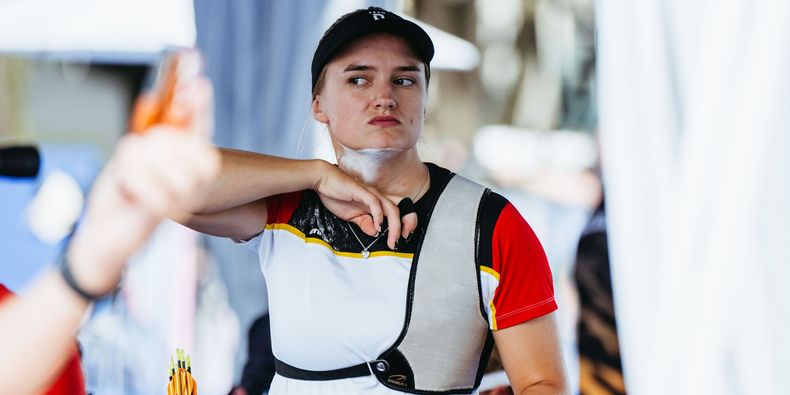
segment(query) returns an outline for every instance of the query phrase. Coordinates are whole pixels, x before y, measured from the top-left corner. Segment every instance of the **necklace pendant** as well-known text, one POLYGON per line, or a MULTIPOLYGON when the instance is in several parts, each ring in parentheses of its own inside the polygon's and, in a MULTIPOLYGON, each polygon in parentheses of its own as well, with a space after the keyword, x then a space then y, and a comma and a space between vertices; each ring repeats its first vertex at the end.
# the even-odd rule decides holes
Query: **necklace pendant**
POLYGON ((361 254, 362 254, 363 259, 368 259, 369 255, 370 257, 370 252, 367 250, 362 250, 361 254))

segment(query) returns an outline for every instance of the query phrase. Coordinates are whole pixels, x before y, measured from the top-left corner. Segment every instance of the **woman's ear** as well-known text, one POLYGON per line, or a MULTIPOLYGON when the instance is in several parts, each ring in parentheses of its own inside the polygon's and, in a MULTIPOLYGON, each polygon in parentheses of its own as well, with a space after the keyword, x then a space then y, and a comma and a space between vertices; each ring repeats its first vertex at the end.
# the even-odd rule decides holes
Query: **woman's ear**
POLYGON ((311 110, 313 115, 313 118, 317 121, 324 124, 329 124, 329 118, 321 109, 320 101, 318 96, 314 96, 311 106, 311 110))

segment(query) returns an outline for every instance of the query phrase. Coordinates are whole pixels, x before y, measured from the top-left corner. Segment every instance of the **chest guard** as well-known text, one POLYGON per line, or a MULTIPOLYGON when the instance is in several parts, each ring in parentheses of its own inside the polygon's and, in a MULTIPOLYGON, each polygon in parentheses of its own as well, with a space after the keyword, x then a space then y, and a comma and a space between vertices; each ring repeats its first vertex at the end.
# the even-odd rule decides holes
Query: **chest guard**
POLYGON ((393 345, 375 360, 344 368, 326 371, 307 371, 275 360, 277 373, 285 377, 304 380, 330 380, 373 375, 386 387, 403 392, 423 394, 470 394, 480 383, 493 343, 481 297, 479 278, 479 265, 476 261, 479 231, 479 210, 481 201, 488 189, 458 175, 454 175, 440 195, 428 216, 428 224, 425 235, 413 258, 409 280, 405 321, 400 335, 393 345))

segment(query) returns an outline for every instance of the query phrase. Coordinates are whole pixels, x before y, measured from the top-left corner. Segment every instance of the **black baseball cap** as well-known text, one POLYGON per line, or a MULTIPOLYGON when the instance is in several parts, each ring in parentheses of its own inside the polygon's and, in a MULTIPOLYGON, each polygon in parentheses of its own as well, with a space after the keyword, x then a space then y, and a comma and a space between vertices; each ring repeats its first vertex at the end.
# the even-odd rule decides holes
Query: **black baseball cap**
POLYGON ((327 30, 321 39, 314 54, 311 67, 312 79, 312 87, 314 91, 319 76, 325 65, 346 45, 356 39, 368 34, 382 32, 393 34, 405 39, 410 45, 419 59, 428 66, 434 55, 434 48, 432 40, 424 30, 416 24, 388 11, 378 7, 370 7, 352 12, 341 17, 327 30))

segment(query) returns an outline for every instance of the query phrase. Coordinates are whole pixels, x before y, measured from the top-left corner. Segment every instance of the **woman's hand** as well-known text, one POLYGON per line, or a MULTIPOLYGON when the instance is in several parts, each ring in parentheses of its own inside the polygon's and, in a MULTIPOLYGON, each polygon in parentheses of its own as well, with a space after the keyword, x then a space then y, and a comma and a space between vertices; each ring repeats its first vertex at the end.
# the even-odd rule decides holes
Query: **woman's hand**
POLYGON ((324 162, 319 179, 313 188, 318 194, 323 204, 334 214, 344 220, 355 223, 362 231, 373 237, 385 229, 380 228, 386 216, 388 227, 387 244, 393 250, 399 237, 407 237, 417 228, 417 217, 414 212, 401 218, 399 209, 394 201, 399 201, 398 197, 387 197, 371 186, 367 186, 337 167, 324 162))

